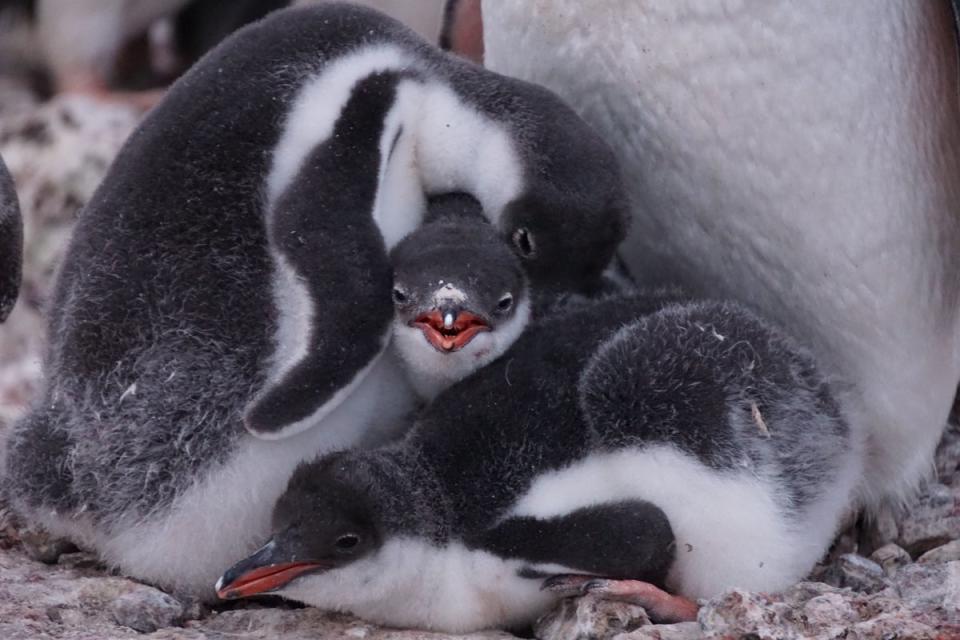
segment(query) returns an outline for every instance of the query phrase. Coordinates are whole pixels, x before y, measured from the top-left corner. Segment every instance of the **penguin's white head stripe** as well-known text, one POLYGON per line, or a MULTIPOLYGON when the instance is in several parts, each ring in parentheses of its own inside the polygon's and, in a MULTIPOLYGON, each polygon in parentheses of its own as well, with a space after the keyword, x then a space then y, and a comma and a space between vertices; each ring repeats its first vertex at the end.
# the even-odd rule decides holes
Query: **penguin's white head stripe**
POLYGON ((380 71, 409 69, 414 66, 414 61, 399 48, 392 45, 379 45, 365 48, 332 62, 313 79, 304 84, 289 111, 280 140, 273 152, 273 163, 267 181, 267 203, 273 203, 280 194, 291 182, 311 150, 329 137, 342 110, 350 98, 354 85, 363 78, 380 71))
POLYGON ((494 121, 467 103, 450 88, 437 82, 424 86, 424 104, 429 108, 421 109, 417 129, 417 159, 421 169, 424 188, 428 193, 465 192, 473 195, 482 203, 484 214, 496 225, 503 208, 522 193, 524 186, 524 166, 517 151, 515 140, 505 125, 494 121))

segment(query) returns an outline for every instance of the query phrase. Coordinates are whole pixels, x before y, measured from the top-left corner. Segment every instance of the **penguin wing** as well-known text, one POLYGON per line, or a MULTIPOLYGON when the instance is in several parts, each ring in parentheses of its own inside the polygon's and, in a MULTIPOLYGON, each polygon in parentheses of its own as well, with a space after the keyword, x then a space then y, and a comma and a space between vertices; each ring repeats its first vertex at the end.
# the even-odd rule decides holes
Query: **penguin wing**
POLYGON ((286 437, 310 428, 337 407, 362 380, 386 347, 394 308, 391 300, 392 270, 383 237, 372 215, 380 182, 380 144, 385 117, 394 101, 398 74, 385 72, 370 75, 358 83, 335 125, 334 133, 312 151, 289 186, 279 195, 267 217, 270 242, 278 255, 279 282, 278 309, 280 314, 279 353, 282 367, 246 411, 246 426, 254 435, 268 440, 286 437))
POLYGON ((542 579, 564 571, 589 574, 612 578, 635 579, 662 585, 672 563, 674 554, 674 535, 666 515, 654 504, 641 500, 626 500, 579 508, 561 516, 541 519, 527 516, 510 517, 485 533, 476 545, 501 557, 522 559, 529 564, 521 570, 526 577, 542 579))
POLYGON ((13 181, 2 159, 0 159, 0 323, 7 318, 18 296, 21 280, 22 250, 23 236, 21 215, 18 200, 13 181))

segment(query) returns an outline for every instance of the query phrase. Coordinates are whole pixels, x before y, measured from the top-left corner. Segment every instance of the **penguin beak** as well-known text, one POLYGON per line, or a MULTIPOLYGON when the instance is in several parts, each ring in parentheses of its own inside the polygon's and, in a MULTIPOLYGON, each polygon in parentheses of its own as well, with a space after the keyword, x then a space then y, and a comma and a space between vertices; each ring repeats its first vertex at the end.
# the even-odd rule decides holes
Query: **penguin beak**
POLYGON ((278 545, 275 540, 271 540, 252 555, 236 564, 223 574, 215 586, 218 597, 225 600, 241 598, 278 590, 305 573, 331 568, 327 564, 304 561, 291 561, 288 556, 278 545))
POLYGON ((435 348, 442 353, 451 353, 462 349, 479 333, 492 330, 488 321, 480 315, 452 306, 441 306, 421 314, 411 322, 410 326, 421 329, 426 340, 435 348))

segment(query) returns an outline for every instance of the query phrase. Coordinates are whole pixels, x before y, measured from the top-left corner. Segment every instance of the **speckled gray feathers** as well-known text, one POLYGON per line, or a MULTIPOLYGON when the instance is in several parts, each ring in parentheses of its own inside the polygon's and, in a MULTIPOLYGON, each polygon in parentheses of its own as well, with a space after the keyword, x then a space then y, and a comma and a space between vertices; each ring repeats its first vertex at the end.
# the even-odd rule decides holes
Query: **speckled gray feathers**
MULTIPOLYGON (((550 261, 548 236, 558 235, 557 245, 587 237, 586 263, 573 265, 570 278, 590 277, 594 262, 610 255, 625 226, 618 170, 608 148, 562 103, 543 89, 498 76, 433 49, 399 24, 372 11, 340 4, 279 12, 234 34, 179 80, 126 143, 105 180, 80 216, 51 301, 46 386, 32 411, 13 430, 9 453, 9 485, 18 503, 59 512, 79 510, 94 522, 137 521, 164 509, 204 471, 228 459, 243 430, 243 409, 265 382, 279 317, 270 297, 274 263, 264 205, 264 182, 290 104, 302 83, 336 57, 360 47, 385 41, 403 47, 491 118, 506 118, 530 163, 533 204, 571 213, 570 224, 588 225, 596 211, 604 222, 597 233, 565 223, 544 234, 544 260, 550 261), (595 174, 583 194, 587 174, 595 174)), ((320 293, 331 307, 318 321, 317 333, 375 340, 379 333, 367 326, 357 335, 355 307, 339 284, 320 293)), ((381 292, 386 303, 369 321, 386 327, 391 317, 389 280, 378 270, 355 269, 348 282, 354 291, 381 292)), ((316 201, 294 180, 285 203, 309 216, 316 201)), ((508 215, 526 221, 534 209, 515 202, 508 215)), ((348 379, 362 359, 327 374, 348 379)), ((327 342, 337 348, 352 343, 346 339, 327 342)))

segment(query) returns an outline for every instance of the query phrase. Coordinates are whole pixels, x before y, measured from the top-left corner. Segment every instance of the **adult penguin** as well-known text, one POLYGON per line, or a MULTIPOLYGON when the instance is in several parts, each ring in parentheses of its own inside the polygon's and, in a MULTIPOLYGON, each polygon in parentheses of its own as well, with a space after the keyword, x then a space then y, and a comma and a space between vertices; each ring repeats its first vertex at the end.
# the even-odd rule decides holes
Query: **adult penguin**
POLYGON ((597 281, 626 229, 617 163, 604 143, 555 96, 541 88, 497 75, 441 52, 383 14, 344 3, 281 11, 233 35, 176 83, 130 138, 78 221, 52 297, 45 387, 30 413, 13 429, 8 468, 14 505, 30 520, 97 550, 107 562, 134 576, 207 597, 218 572, 267 533, 270 509, 297 463, 322 451, 368 443, 411 408, 411 396, 395 359, 384 353, 393 322, 392 273, 387 250, 421 222, 428 194, 455 191, 473 194, 487 219, 520 257, 531 281, 577 289, 597 281))
MULTIPOLYGON (((749 302, 810 345, 825 368, 856 385, 847 412, 870 433, 864 497, 872 505, 903 501, 927 473, 960 380, 960 143, 956 2, 794 2, 742 3, 659 0, 599 2, 507 0, 483 3, 484 59, 488 68, 549 86, 610 139, 630 181, 634 225, 622 252, 640 282, 677 281, 688 289, 749 302)), ((477 51, 476 35, 447 28, 468 42, 467 51, 477 51)), ((460 14, 479 11, 479 2, 463 0, 460 14)))

